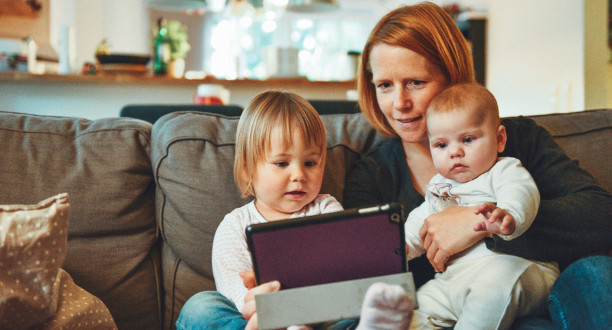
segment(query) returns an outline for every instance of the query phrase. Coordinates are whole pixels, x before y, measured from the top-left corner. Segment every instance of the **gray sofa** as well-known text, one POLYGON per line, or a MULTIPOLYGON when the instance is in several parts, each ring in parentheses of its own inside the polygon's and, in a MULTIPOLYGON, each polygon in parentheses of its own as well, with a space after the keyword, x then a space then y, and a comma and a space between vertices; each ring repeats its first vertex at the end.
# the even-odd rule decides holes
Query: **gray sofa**
MULTIPOLYGON (((154 124, 130 118, 113 118, 94 120, 0 112, 0 204, 31 204, 62 192, 69 192, 70 212, 67 255, 63 267, 78 285, 101 299, 107 305, 119 329, 170 329, 185 301, 196 292, 215 289, 211 266, 211 246, 216 227, 226 213, 249 201, 241 199, 232 177, 234 138, 238 118, 197 112, 176 112, 164 116, 154 124)), ((611 155, 601 147, 612 145, 612 109, 573 113, 545 115, 531 117, 549 130, 570 156, 576 159, 608 190, 612 189, 611 155)), ((327 129, 328 153, 323 191, 335 195, 341 202, 345 177, 352 164, 383 138, 374 131, 361 114, 334 114, 322 116, 327 129)))

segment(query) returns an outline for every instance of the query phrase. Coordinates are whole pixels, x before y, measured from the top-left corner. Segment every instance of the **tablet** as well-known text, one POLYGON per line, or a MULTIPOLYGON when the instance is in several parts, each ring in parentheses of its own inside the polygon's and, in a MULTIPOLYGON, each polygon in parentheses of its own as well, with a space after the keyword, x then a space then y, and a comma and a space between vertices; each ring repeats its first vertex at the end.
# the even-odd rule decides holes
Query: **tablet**
POLYGON ((300 218, 296 218, 251 225, 246 228, 246 236, 252 259, 257 284, 277 280, 281 282, 281 288, 286 289, 402 273, 407 271, 403 207, 398 202, 365 208, 357 208, 338 212, 300 218))

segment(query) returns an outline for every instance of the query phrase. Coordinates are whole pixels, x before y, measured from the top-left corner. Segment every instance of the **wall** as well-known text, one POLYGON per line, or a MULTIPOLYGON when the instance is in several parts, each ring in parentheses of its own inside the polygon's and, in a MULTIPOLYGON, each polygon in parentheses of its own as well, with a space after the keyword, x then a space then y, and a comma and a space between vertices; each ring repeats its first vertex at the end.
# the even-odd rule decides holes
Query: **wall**
POLYGON ((607 107, 611 107, 612 109, 612 60, 608 63, 607 70, 607 76, 606 80, 607 84, 607 107))
POLYGON ((605 76, 607 63, 604 56, 598 54, 606 54, 606 0, 515 0, 513 1, 491 1, 489 9, 487 79, 487 85, 498 99, 501 114, 506 116, 513 115, 576 111, 588 108, 611 107, 612 103, 606 99, 607 89, 612 88, 612 78, 605 76))
POLYGON ((607 95, 612 88, 612 82, 606 69, 612 59, 610 56, 610 49, 607 43, 609 30, 605 23, 608 22, 608 6, 612 1, 600 0, 602 1, 585 0, 583 22, 585 27, 584 32, 584 77, 585 82, 584 86, 585 100, 584 104, 586 108, 594 108, 605 107, 608 99, 607 95))

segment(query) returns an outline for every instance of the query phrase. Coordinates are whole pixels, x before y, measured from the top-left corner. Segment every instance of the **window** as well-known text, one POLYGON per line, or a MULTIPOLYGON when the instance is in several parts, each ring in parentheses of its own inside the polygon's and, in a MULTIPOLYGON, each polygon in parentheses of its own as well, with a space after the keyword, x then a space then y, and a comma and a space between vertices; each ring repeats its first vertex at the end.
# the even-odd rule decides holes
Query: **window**
POLYGON ((376 19, 370 11, 353 9, 348 12, 344 10, 327 13, 293 13, 280 10, 256 11, 251 8, 239 13, 221 13, 208 16, 204 28, 205 32, 204 49, 204 70, 217 77, 228 79, 265 79, 271 77, 287 77, 304 76, 311 80, 349 80, 354 78, 357 57, 355 54, 360 52, 376 19))

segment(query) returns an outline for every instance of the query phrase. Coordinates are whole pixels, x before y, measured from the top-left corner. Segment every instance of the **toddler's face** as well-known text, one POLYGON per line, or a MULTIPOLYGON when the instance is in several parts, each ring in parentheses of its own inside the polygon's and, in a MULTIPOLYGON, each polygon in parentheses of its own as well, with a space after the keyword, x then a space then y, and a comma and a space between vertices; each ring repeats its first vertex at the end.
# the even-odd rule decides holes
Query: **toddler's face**
POLYGON ((473 111, 466 109, 459 110, 446 113, 428 113, 427 121, 431 153, 436 170, 445 177, 460 182, 466 182, 474 179, 489 170, 496 162, 498 155, 505 148, 505 128, 489 118, 485 118, 473 111))
POLYGON ((273 129, 271 137, 271 146, 266 154, 266 159, 259 161, 252 182, 256 197, 255 206, 264 218, 269 221, 284 219, 313 201, 319 193, 322 183, 324 168, 324 163, 319 148, 313 145, 307 145, 300 133, 295 129, 292 134, 291 143, 284 147, 280 129, 273 129))

